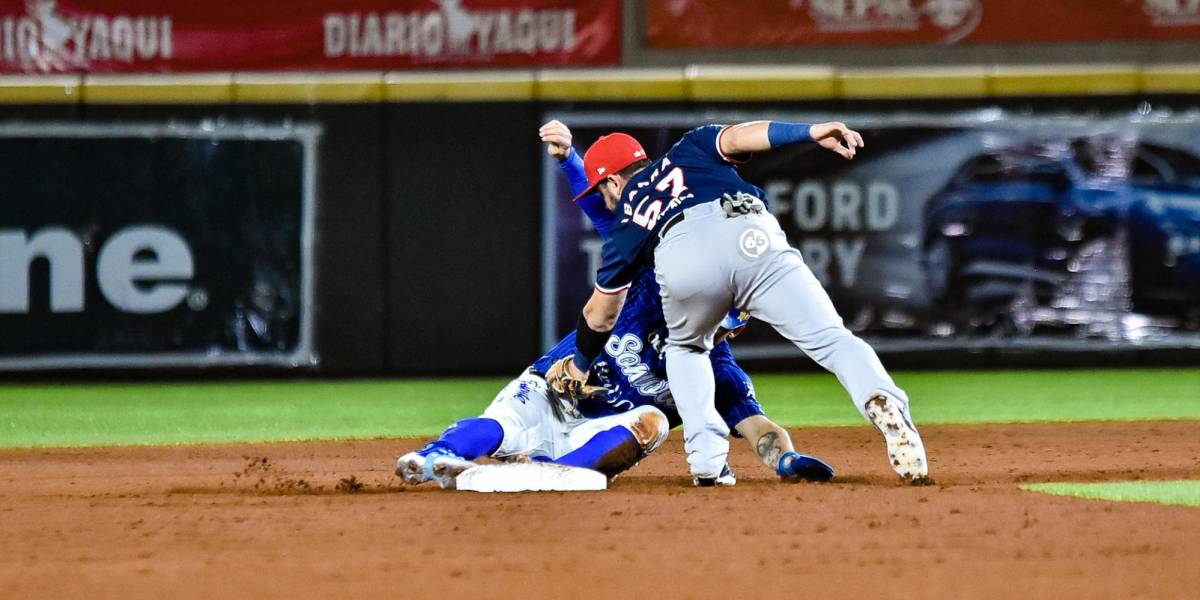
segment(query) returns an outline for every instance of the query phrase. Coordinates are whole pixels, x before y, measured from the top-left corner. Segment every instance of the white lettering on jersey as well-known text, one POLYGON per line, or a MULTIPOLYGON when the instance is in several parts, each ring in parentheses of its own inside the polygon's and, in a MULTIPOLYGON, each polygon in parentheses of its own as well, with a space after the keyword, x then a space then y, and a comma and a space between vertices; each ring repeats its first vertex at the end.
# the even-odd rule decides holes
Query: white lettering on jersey
POLYGON ((668 382, 658 377, 642 360, 640 354, 644 347, 641 339, 633 334, 625 334, 619 338, 614 335, 610 337, 605 346, 605 352, 612 358, 624 377, 641 395, 655 399, 669 389, 668 382))
POLYGON ((662 205, 662 200, 655 200, 648 202, 651 199, 647 197, 641 201, 633 212, 632 219, 634 223, 646 229, 652 229, 657 222, 661 213, 662 205))
MULTIPOLYGON (((656 181, 654 189, 660 192, 669 192, 671 199, 664 209, 663 201, 658 199, 652 200, 648 197, 642 199, 632 211, 632 219, 635 224, 646 229, 653 229, 656 225, 663 212, 668 211, 678 206, 683 201, 694 196, 690 194, 685 194, 688 190, 682 169, 678 167, 665 171, 671 164, 669 158, 664 157, 659 167, 652 172, 649 178, 649 182, 639 182, 638 189, 656 181), (660 173, 665 173, 664 177, 659 181, 660 173)), ((634 201, 637 190, 630 190, 630 204, 634 201)), ((625 209, 626 214, 631 214, 628 203, 625 209)))

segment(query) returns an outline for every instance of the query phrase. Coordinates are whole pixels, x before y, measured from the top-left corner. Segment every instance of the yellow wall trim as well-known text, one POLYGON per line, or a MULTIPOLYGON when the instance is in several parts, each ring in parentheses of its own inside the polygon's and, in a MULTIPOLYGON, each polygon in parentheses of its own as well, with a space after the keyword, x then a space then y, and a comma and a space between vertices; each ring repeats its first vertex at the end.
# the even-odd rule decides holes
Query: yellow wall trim
POLYGON ((652 69, 567 69, 443 72, 279 73, 253 74, 34 76, 0 76, 0 104, 50 104, 73 103, 106 104, 343 103, 438 101, 791 101, 846 99, 873 99, 1000 98, 1004 97, 1166 94, 1200 94, 1200 67, 1199 63, 1155 66, 1118 65, 1061 66, 1036 68, 960 67, 953 68, 842 70, 821 67, 696 65, 680 68, 652 69))

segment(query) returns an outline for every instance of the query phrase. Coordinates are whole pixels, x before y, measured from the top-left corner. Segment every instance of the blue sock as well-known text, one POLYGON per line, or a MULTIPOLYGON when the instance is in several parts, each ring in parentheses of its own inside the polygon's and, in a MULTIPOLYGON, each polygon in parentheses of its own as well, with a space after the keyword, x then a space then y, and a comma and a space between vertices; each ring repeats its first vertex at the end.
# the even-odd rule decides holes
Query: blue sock
POLYGON ((617 426, 595 435, 579 448, 554 461, 558 464, 592 469, 611 477, 634 466, 644 455, 633 433, 623 426, 617 426))
POLYGON ((418 453, 424 456, 439 451, 449 452, 459 457, 470 460, 489 455, 498 449, 503 440, 503 430, 496 420, 485 418, 473 418, 460 420, 446 429, 437 440, 429 444, 418 453))

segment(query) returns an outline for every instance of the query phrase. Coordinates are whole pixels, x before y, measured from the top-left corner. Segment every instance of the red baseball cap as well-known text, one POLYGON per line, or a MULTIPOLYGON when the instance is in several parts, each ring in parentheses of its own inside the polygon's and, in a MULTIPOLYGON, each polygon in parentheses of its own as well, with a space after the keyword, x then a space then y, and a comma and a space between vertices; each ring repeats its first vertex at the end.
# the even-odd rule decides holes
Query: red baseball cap
POLYGON ((601 137, 592 144, 584 155, 584 168, 587 177, 588 187, 572 200, 576 201, 590 193, 607 176, 617 172, 640 160, 647 158, 645 151, 639 142, 631 136, 623 133, 614 133, 601 137))

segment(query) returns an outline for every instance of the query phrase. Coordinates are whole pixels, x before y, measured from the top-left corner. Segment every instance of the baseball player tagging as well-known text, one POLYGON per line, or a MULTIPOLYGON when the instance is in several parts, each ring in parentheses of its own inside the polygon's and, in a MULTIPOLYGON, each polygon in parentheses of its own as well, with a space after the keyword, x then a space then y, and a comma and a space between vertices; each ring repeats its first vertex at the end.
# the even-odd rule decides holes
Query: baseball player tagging
MULTIPOLYGON (((664 372, 660 341, 665 329, 659 292, 652 270, 642 269, 630 291, 628 308, 620 316, 605 349, 605 356, 592 365, 586 387, 590 391, 578 398, 562 398, 549 388, 546 379, 551 367, 574 352, 574 334, 569 335, 502 390, 479 418, 461 420, 447 429, 440 438, 419 451, 407 453, 397 460, 396 473, 413 485, 434 479, 444 487, 453 487, 455 476, 473 465, 476 457, 489 456, 500 458, 526 457, 597 470, 611 477, 631 467, 662 444, 668 429, 681 423, 664 372)), ((827 481, 834 471, 821 460, 795 452, 787 432, 764 416, 748 376, 734 360, 727 343, 718 343, 710 357, 717 384, 716 403, 719 417, 751 442, 762 461, 785 480, 827 481)), ((583 191, 587 185, 582 162, 570 147, 570 131, 560 124, 546 142, 558 159, 574 191, 583 191)), ((598 196, 579 203, 603 237, 615 220, 598 196)), ((725 324, 730 331, 739 328, 744 322, 731 317, 725 324)), ((731 470, 719 483, 730 486, 735 480, 731 470)))
POLYGON ((577 347, 567 373, 580 378, 599 353, 640 267, 654 265, 668 328, 666 370, 683 424, 689 465, 697 480, 717 479, 726 468, 729 430, 714 408, 714 377, 707 355, 713 346, 714 333, 731 305, 767 323, 837 377, 861 414, 883 433, 892 467, 905 481, 924 481, 928 474, 924 446, 909 416, 908 397, 892 380, 871 348, 845 328, 830 299, 766 208, 763 191, 740 178, 734 166, 750 154, 786 144, 814 141, 850 160, 863 143, 860 135, 837 122, 814 125, 759 121, 730 126, 708 125, 688 131, 659 161, 650 162, 640 144, 628 135, 616 133, 602 137, 584 155, 589 189, 599 189, 616 218, 606 237, 595 289, 577 325, 577 347))

